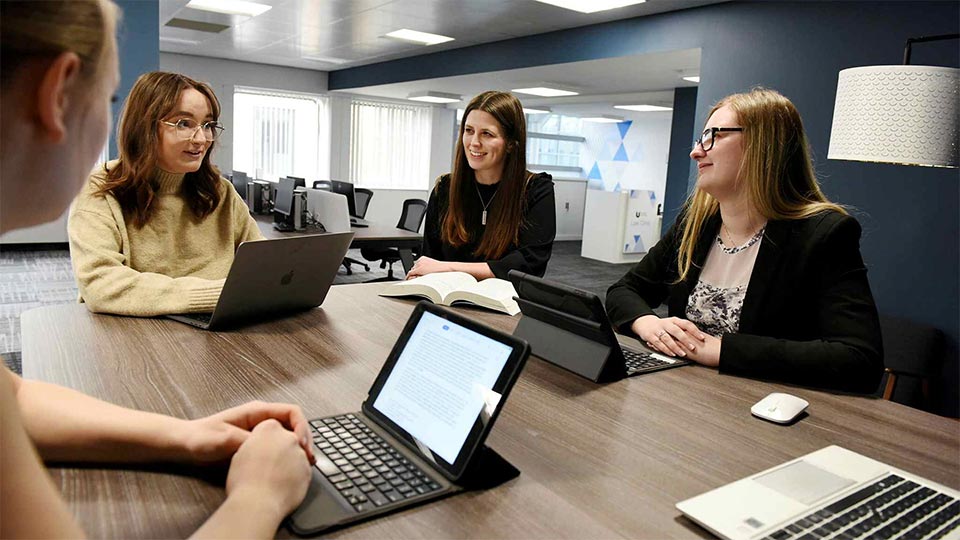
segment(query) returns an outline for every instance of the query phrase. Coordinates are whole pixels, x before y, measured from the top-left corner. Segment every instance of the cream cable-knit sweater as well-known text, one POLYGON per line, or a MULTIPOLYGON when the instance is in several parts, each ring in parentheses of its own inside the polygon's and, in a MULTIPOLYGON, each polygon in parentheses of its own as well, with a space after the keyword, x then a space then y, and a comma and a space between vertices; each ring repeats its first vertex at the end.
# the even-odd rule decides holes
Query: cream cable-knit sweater
MULTIPOLYGON (((226 276, 233 261, 235 249, 241 242, 263 238, 246 205, 226 179, 221 182, 222 201, 214 212, 200 221, 196 218, 179 193, 185 175, 158 171, 155 210, 149 222, 140 230, 125 218, 115 197, 95 195, 96 188, 107 176, 102 163, 94 169, 89 181, 71 207, 68 224, 70 252, 82 302, 93 312, 138 316, 151 316, 175 313, 212 311, 217 302, 226 276)), ((118 161, 111 161, 106 167, 113 168, 118 161)))

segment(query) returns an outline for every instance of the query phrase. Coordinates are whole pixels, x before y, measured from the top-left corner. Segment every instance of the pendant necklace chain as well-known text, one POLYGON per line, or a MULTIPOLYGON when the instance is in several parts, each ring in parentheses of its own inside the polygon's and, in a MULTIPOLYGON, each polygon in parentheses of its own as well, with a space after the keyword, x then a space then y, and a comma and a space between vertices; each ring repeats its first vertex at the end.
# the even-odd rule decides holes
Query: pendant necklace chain
POLYGON ((499 190, 499 184, 494 193, 488 201, 484 203, 483 199, 476 182, 475 181, 474 185, 482 206, 481 225, 485 226, 487 221, 487 209, 498 192, 499 190))

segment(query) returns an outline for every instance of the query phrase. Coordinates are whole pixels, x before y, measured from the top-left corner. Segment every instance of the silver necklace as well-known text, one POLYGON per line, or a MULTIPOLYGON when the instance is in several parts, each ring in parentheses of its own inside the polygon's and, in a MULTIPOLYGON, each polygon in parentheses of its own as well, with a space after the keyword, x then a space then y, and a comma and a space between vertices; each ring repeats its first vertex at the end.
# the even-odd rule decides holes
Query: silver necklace
POLYGON ((488 201, 484 203, 483 199, 476 182, 475 182, 474 186, 481 202, 482 208, 481 225, 485 227, 487 220, 487 209, 492 202, 493 198, 495 197, 499 190, 499 184, 497 188, 494 193, 488 201))
MULTIPOLYGON (((716 240, 722 252, 730 255, 738 253, 749 248, 761 239, 765 230, 765 226, 759 230, 744 244, 740 246, 728 247, 722 241, 721 235, 717 235, 716 240)), ((725 230, 729 239, 733 244, 733 239, 723 223, 721 232, 725 230)))

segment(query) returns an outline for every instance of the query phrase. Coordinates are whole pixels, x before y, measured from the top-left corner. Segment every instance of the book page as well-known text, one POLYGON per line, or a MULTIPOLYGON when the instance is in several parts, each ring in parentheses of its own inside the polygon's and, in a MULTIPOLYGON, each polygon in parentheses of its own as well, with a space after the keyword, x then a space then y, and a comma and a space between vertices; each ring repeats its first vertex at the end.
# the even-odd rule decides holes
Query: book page
POLYGON ((386 296, 423 295, 438 303, 445 304, 447 296, 454 291, 477 283, 475 278, 468 273, 460 272, 440 272, 419 277, 393 285, 380 294, 386 296), (425 289, 434 291, 437 295, 427 294, 425 289))
POLYGON ((449 296, 446 301, 451 302, 460 300, 474 303, 483 307, 500 311, 513 315, 519 313, 519 307, 513 297, 518 296, 512 282, 496 278, 489 278, 475 284, 464 287, 449 296))

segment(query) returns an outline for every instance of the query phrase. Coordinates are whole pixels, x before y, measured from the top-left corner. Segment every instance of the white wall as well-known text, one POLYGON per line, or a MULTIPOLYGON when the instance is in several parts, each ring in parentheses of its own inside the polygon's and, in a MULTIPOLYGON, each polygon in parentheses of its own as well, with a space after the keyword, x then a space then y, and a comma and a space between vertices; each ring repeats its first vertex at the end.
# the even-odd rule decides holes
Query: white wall
POLYGON ((177 72, 210 84, 221 103, 221 121, 228 129, 223 138, 219 140, 212 160, 225 174, 229 174, 233 169, 232 137, 229 131, 233 125, 233 94, 235 86, 245 86, 278 90, 320 94, 326 93, 328 86, 328 74, 325 72, 221 59, 160 52, 160 69, 164 71, 177 72))

